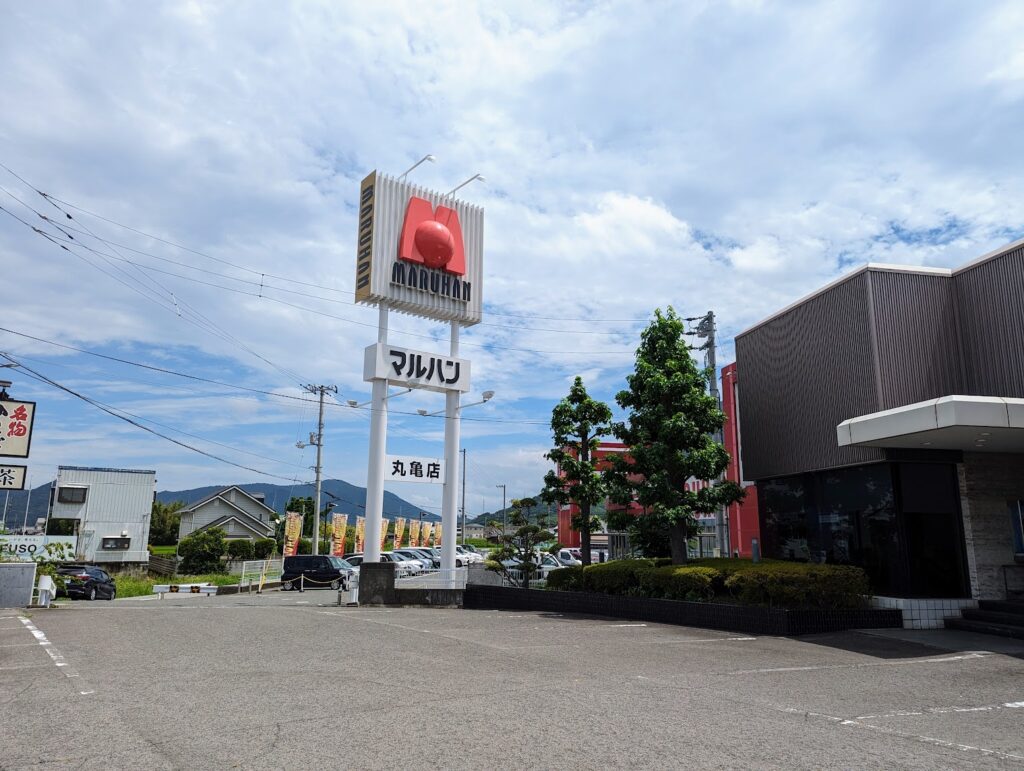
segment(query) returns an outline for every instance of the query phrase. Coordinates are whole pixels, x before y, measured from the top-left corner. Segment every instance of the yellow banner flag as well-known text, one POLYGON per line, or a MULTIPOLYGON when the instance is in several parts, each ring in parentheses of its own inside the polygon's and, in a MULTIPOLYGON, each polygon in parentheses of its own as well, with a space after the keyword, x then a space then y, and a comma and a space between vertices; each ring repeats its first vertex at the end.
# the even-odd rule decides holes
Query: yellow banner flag
POLYGON ((385 546, 388 533, 388 520, 383 518, 382 517, 381 526, 380 548, 381 552, 385 550, 385 546))
POLYGON ((402 539, 403 539, 406 522, 405 517, 399 517, 395 519, 394 540, 394 548, 401 548, 402 539))
POLYGON ((365 531, 365 517, 361 516, 356 517, 354 552, 362 553, 364 551, 365 531))
POLYGON ((430 536, 431 538, 433 524, 429 522, 423 522, 421 527, 420 540, 420 544, 425 547, 430 546, 430 536))
POLYGON ((347 530, 348 514, 334 513, 332 521, 331 554, 335 556, 343 556, 345 552, 345 541, 347 530))
POLYGON ((434 545, 438 547, 442 546, 442 523, 437 523, 435 527, 434 545))
POLYGON ((283 556, 292 556, 297 555, 301 537, 303 520, 303 514, 294 512, 287 512, 284 533, 284 539, 283 556))
POLYGON ((409 547, 418 547, 420 544, 420 538, 421 522, 418 520, 410 520, 409 525, 409 547))

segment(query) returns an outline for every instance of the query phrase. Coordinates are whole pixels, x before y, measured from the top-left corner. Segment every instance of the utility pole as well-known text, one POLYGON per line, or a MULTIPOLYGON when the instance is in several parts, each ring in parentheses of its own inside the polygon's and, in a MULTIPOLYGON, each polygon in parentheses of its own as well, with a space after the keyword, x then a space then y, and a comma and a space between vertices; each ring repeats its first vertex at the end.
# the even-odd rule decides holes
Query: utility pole
POLYGON ((503 494, 502 502, 503 524, 503 528, 502 535, 504 536, 507 529, 507 522, 506 499, 506 484, 497 484, 496 488, 501 487, 503 494))
MULTIPOLYGON (((700 346, 691 346, 691 350, 705 350, 705 365, 709 372, 709 394, 714 397, 717 409, 721 409, 722 405, 718 385, 718 381, 716 357, 716 332, 715 315, 713 311, 709 311, 702 317, 690 317, 685 320, 698 322, 695 331, 689 334, 699 337, 705 338, 706 342, 700 346)), ((722 506, 718 511, 716 517, 716 541, 721 557, 728 557, 730 548, 728 529, 726 519, 726 507, 722 506)), ((714 440, 720 444, 724 444, 724 439, 721 429, 715 433, 714 440)), ((725 475, 720 475, 718 479, 722 479, 725 475)))
POLYGON ((337 386, 317 385, 310 384, 303 387, 307 392, 319 394, 319 408, 318 429, 315 435, 311 434, 309 444, 315 445, 317 449, 315 471, 315 484, 314 515, 312 545, 312 554, 316 556, 319 552, 321 491, 322 481, 322 460, 324 417, 324 401, 326 393, 338 393, 337 386))
POLYGON ((461 497, 462 519, 462 544, 465 545, 466 539, 466 530, 467 520, 465 495, 466 497, 466 448, 461 448, 462 460, 462 477, 461 481, 462 485, 461 497))

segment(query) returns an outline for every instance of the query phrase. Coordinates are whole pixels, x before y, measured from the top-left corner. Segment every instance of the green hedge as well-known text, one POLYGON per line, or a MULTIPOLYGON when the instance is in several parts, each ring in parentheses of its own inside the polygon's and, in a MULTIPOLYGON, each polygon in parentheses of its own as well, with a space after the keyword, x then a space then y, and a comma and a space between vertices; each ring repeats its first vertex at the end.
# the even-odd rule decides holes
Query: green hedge
POLYGON ((725 582, 725 586, 740 602, 768 606, 827 608, 851 608, 862 607, 870 590, 866 574, 859 567, 797 563, 777 562, 735 572, 725 582))
POLYGON ((648 559, 628 559, 595 564, 583 568, 583 590, 609 594, 639 594, 640 574, 653 569, 653 561, 648 559))
POLYGON ((583 589, 583 566, 570 566, 553 570, 548 574, 546 587, 553 590, 570 591, 578 591, 583 589))
POLYGON ((720 576, 714 569, 706 567, 696 567, 667 565, 663 567, 658 567, 640 574, 640 588, 642 596, 680 600, 706 601, 712 599, 715 593, 713 586, 715 579, 720 576))
POLYGON ((870 591, 867 577, 862 569, 851 566, 825 565, 777 561, 754 562, 732 558, 695 560, 685 565, 660 564, 660 560, 638 559, 620 560, 583 567, 570 567, 552 571, 547 582, 548 589, 653 597, 679 600, 706 601, 716 598, 750 604, 796 608, 861 608, 870 591))

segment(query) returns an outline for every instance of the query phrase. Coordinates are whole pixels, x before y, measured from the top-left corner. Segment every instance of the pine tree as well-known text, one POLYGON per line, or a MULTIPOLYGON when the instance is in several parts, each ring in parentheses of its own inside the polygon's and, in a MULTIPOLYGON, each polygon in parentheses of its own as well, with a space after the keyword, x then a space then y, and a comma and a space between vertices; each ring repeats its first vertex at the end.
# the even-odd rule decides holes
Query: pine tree
POLYGON ((558 465, 560 474, 550 470, 545 477, 545 487, 540 496, 547 502, 563 505, 573 502, 579 507, 580 513, 573 524, 581 533, 581 553, 584 566, 590 564, 591 511, 593 506, 605 500, 607 493, 605 479, 595 466, 594 455, 601 437, 610 434, 612 414, 606 403, 592 399, 587 392, 581 377, 577 375, 567 396, 556 405, 552 412, 551 427, 555 447, 544 456, 558 465))

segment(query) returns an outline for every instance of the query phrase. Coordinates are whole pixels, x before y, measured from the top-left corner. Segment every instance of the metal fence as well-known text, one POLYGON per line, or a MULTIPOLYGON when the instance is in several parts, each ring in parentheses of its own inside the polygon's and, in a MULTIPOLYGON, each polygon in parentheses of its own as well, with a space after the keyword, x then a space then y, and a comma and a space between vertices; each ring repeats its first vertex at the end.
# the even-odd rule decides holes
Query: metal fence
POLYGON ((244 561, 241 565, 238 582, 240 587, 261 587, 264 583, 280 581, 283 571, 283 559, 269 559, 263 560, 244 561))
POLYGON ((423 588, 465 589, 468 572, 466 567, 449 570, 443 569, 434 569, 416 575, 395 579, 395 589, 423 588))

